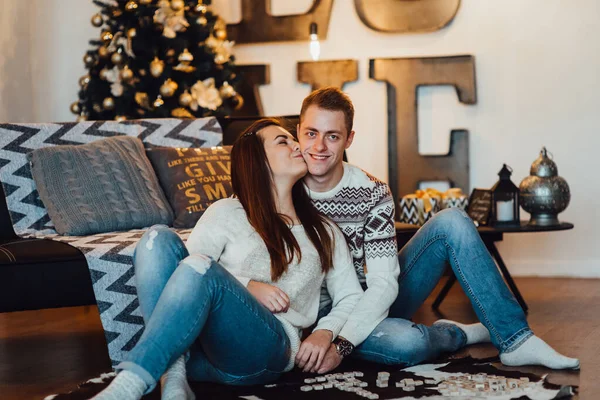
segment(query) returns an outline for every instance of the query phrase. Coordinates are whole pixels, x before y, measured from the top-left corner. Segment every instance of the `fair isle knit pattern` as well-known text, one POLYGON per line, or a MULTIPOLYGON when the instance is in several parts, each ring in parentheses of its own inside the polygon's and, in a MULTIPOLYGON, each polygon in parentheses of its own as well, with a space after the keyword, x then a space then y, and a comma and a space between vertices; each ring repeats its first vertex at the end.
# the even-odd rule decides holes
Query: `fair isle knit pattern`
MULTIPOLYGON (((360 170, 365 179, 356 179, 351 182, 354 186, 343 187, 331 198, 320 198, 311 193, 314 204, 318 210, 336 223, 343 232, 352 255, 354 266, 361 282, 365 282, 365 274, 364 267, 367 253, 370 259, 397 257, 397 247, 394 223, 394 202, 388 185, 365 172, 360 170)), ((356 167, 348 166, 347 167, 357 169, 356 167)))
MULTIPOLYGON (((354 267, 361 282, 366 289, 362 298, 350 315, 339 334, 357 346, 369 336, 380 322, 387 317, 391 305, 397 297, 399 269, 394 221, 395 209, 389 186, 356 167, 343 163, 344 172, 341 180, 334 188, 326 192, 316 192, 307 190, 317 209, 336 223, 345 236, 353 261, 354 267)), ((321 308, 326 309, 330 303, 328 289, 321 293, 321 308)))

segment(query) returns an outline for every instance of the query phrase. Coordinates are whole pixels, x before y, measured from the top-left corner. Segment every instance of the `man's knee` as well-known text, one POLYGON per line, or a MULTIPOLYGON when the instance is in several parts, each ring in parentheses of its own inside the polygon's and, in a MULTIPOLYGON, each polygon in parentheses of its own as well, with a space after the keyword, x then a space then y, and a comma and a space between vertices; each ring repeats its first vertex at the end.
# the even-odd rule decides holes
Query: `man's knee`
POLYGON ((436 213, 430 222, 436 226, 436 228, 446 232, 455 232, 459 231, 464 232, 475 232, 476 230, 473 222, 463 209, 455 208, 448 208, 436 213))
POLYGON ((428 359, 431 352, 431 345, 427 337, 418 330, 419 329, 414 328, 411 333, 406 335, 402 340, 395 340, 391 347, 390 355, 393 355, 401 364, 409 366, 418 364, 428 359))
POLYGON ((380 354, 378 361, 386 364, 408 366, 415 365, 428 359, 431 352, 431 345, 427 336, 412 322, 400 319, 388 319, 383 326, 381 325, 373 331, 369 337, 367 346, 369 351, 380 354))

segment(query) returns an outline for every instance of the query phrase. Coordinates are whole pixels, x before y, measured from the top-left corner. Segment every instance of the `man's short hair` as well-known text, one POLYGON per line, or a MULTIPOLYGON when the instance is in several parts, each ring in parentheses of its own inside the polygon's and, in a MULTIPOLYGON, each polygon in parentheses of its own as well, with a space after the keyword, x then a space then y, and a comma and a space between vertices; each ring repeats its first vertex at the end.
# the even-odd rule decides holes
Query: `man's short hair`
POLYGON ((344 114, 346 129, 347 127, 347 135, 352 131, 354 114, 354 107, 349 97, 338 88, 330 86, 331 87, 325 87, 314 91, 306 97, 303 101, 300 114, 300 124, 306 111, 310 106, 314 105, 320 108, 331 111, 340 111, 344 114))

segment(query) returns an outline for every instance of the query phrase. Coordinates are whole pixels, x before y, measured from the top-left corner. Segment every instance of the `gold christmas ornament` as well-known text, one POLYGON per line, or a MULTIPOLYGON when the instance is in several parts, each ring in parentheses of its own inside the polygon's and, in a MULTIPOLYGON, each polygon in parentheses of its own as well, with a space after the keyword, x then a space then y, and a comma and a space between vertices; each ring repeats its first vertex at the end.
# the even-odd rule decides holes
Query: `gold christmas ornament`
POLYGON ((166 56, 169 57, 173 57, 175 54, 175 50, 173 49, 169 49, 168 51, 167 49, 166 56))
POLYGON ((150 106, 148 94, 143 92, 136 92, 135 96, 135 100, 137 104, 138 104, 142 107, 148 110, 150 110, 150 106))
POLYGON ((217 30, 226 30, 226 23, 223 18, 218 17, 217 18, 214 24, 214 29, 217 30))
POLYGON ((153 104, 155 108, 161 107, 164 103, 164 102, 159 94, 153 104))
POLYGON ((78 101, 74 102, 73 102, 70 107, 70 111, 74 114, 80 114, 81 112, 81 108, 78 101))
POLYGON ((82 87, 86 86, 90 82, 91 78, 90 75, 84 75, 86 76, 82 76, 79 81, 79 85, 82 87))
POLYGON ((127 120, 128 119, 124 116, 120 115, 115 117, 115 121, 120 122, 127 120))
POLYGON ((235 96, 237 93, 233 87, 226 81, 225 81, 221 87, 220 90, 221 97, 225 98, 229 98, 235 96))
POLYGON ((91 19, 91 24, 95 27, 100 27, 103 25, 104 21, 101 14, 98 13, 98 14, 93 15, 91 19))
POLYGON ((160 87, 159 91, 162 96, 165 97, 172 97, 175 93, 178 87, 178 84, 170 79, 167 79, 164 84, 160 87))
POLYGON ((183 9, 185 6, 185 4, 183 0, 171 0, 171 4, 170 5, 171 9, 175 11, 179 11, 183 9))
POLYGON ((214 60, 217 65, 218 66, 223 64, 227 62, 227 60, 224 55, 219 53, 219 54, 216 55, 214 60))
POLYGON ((113 98, 111 97, 106 97, 103 101, 103 108, 106 110, 110 110, 114 109, 115 105, 115 102, 113 98))
POLYGON ((217 39, 211 34, 205 41, 204 44, 205 45, 211 49, 215 49, 223 42, 217 39))
POLYGON ((107 68, 103 68, 99 73, 100 78, 103 80, 107 80, 109 76, 110 72, 111 71, 107 68))
POLYGON ((130 28, 127 32, 127 34, 128 38, 132 38, 136 36, 137 34, 137 32, 135 28, 130 28))
POLYGON ((205 13, 206 13, 208 9, 207 6, 201 3, 200 3, 196 5, 194 11, 195 9, 195 12, 204 14, 205 13))
POLYGON ((187 73, 191 73, 197 69, 189 64, 194 60, 194 59, 193 55, 189 52, 187 48, 179 55, 178 60, 181 62, 176 66, 174 68, 175 70, 180 71, 187 73))
POLYGON ((83 60, 86 67, 90 68, 91 67, 96 63, 96 59, 92 54, 86 53, 84 56, 83 60))
POLYGON ((146 76, 147 72, 145 69, 139 69, 138 71, 139 75, 143 77, 146 76))
POLYGON ((180 95, 179 100, 179 104, 184 107, 187 107, 192 103, 193 99, 192 95, 186 90, 185 92, 180 95))
POLYGON ((113 36, 111 32, 109 31, 102 31, 101 35, 101 39, 106 42, 110 42, 112 40, 113 36))
POLYGON ((112 63, 116 65, 118 65, 122 63, 124 61, 123 58, 122 54, 120 52, 116 52, 112 54, 111 59, 112 63))
POLYGON ((133 71, 127 66, 125 66, 121 72, 121 77, 122 79, 127 81, 132 79, 134 75, 133 71))
POLYGON ((242 96, 238 94, 236 94, 234 98, 236 102, 235 110, 238 110, 242 108, 244 104, 244 101, 242 96))
POLYGON ((156 56, 153 61, 150 64, 150 72, 153 77, 157 78, 161 76, 164 71, 165 62, 157 58, 156 56))
POLYGON ((196 19, 196 23, 201 26, 206 26, 208 22, 207 18, 203 16, 201 16, 196 19))
POLYGON ((101 113, 103 111, 102 106, 98 103, 94 103, 92 107, 94 111, 94 112, 99 113, 101 113))
POLYGON ((183 62, 192 62, 194 59, 193 55, 191 54, 187 48, 185 48, 183 52, 179 55, 178 60, 178 61, 183 62))
POLYGON ((109 52, 107 48, 108 47, 102 46, 98 48, 98 53, 99 57, 104 58, 108 56, 109 54, 109 52))
POLYGON ((138 8, 138 4, 134 1, 130 1, 126 3, 125 7, 126 11, 132 12, 136 10, 138 8))
POLYGON ((87 114, 82 114, 78 116, 76 120, 78 122, 82 122, 87 121, 88 117, 87 114))
POLYGON ((173 109, 171 113, 171 116, 177 118, 194 118, 194 117, 189 111, 184 108, 175 108, 177 109, 173 109))
POLYGON ((215 31, 215 37, 221 40, 225 40, 227 37, 226 31, 223 29, 219 29, 215 31))

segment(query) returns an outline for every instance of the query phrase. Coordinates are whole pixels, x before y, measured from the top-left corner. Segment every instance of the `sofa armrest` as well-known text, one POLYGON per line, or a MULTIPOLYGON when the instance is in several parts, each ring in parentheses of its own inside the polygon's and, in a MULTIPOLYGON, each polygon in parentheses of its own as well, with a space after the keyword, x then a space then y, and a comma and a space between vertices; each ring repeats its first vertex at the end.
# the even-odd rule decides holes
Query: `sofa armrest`
POLYGON ((17 236, 14 231, 10 214, 8 210, 7 205, 5 194, 2 183, 0 181, 0 240, 7 240, 17 238, 17 236))

